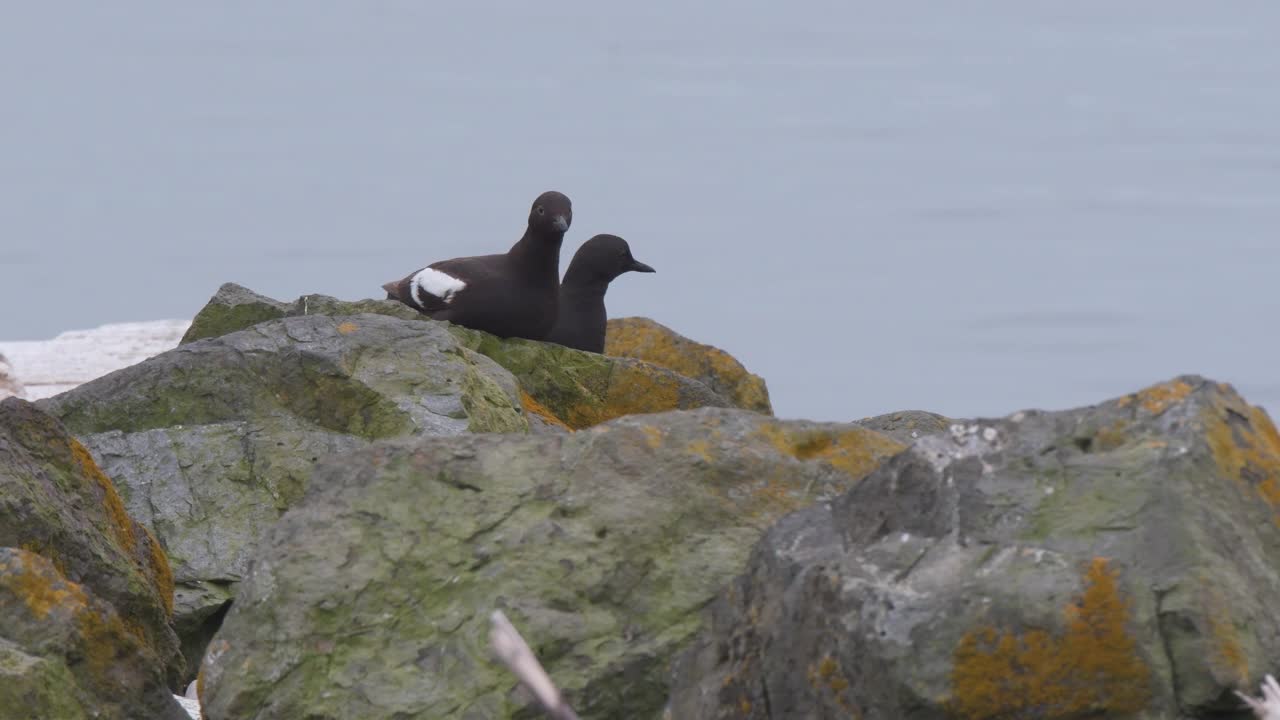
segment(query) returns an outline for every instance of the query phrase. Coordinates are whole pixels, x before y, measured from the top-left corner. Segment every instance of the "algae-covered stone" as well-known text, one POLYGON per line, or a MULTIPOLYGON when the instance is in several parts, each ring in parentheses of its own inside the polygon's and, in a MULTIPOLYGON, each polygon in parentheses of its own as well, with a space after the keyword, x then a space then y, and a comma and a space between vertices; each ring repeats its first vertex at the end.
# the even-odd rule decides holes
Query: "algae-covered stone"
MULTIPOLYGON (((442 323, 467 347, 489 357, 516 376, 525 393, 523 407, 535 430, 579 429, 625 415, 707 407, 739 407, 771 413, 765 384, 723 351, 688 340, 654 323, 637 318, 628 344, 615 354, 635 357, 617 358, 572 350, 558 345, 517 339, 504 340, 482 332, 442 323)), ((191 326, 199 331, 187 337, 202 337, 244 329, 269 318, 320 315, 339 317, 363 313, 377 314, 417 322, 436 322, 398 302, 372 299, 345 301, 322 295, 307 295, 290 304, 268 299, 237 285, 227 283, 198 315, 191 326)))
POLYGON ((1154 718, 1227 716, 1242 709, 1231 690, 1249 688, 1280 659, 1280 619, 1273 607, 1280 588, 1280 436, 1266 413, 1245 403, 1230 387, 1186 376, 1095 407, 1063 412, 1022 412, 1001 420, 956 423, 947 433, 926 435, 829 505, 816 505, 783 519, 757 546, 745 572, 707 610, 708 629, 674 667, 673 718, 861 717, 874 718, 1154 718))
POLYGON ((738 361, 723 350, 691 340, 648 318, 631 317, 608 320, 605 353, 611 356, 630 357, 667 368, 701 382, 718 394, 732 401, 734 406, 770 414, 772 409, 765 380, 752 374, 738 361))
POLYGON ((194 319, 180 342, 184 344, 205 338, 214 337, 245 329, 259 323, 284 317, 289 314, 290 307, 286 304, 259 294, 234 283, 224 283, 194 319))
MULTIPOLYGON (((247 330, 191 343, 43 402, 81 438, 120 486, 130 512, 156 532, 170 554, 178 581, 189 591, 211 583, 232 584, 244 576, 260 535, 305 491, 314 463, 324 455, 354 451, 376 438, 480 432, 525 432, 527 428, 514 378, 491 361, 461 346, 442 324, 406 321, 380 315, 290 317, 260 323, 247 330)), ((193 594, 219 605, 185 605, 178 626, 188 629, 201 617, 209 617, 224 601, 215 594, 193 594)))
POLYGON ((451 325, 450 330, 468 347, 491 358, 514 375, 527 395, 525 408, 532 415, 541 415, 576 430, 623 416, 704 407, 730 407, 732 403, 700 382, 663 367, 629 358, 612 358, 552 344, 519 339, 499 339, 489 334, 451 325))
POLYGON ((87 586, 68 580, 53 562, 41 554, 10 547, 0 547, 0 717, 36 720, 74 720, 94 718, 101 720, 187 720, 187 715, 175 701, 166 684, 164 668, 132 617, 124 616, 87 586))
MULTIPOLYGON (((87 588, 120 612, 148 653, 154 671, 176 683, 184 668, 176 637, 170 626, 174 588, 170 567, 158 540, 128 514, 112 483, 81 444, 69 435, 59 422, 27 402, 12 397, 0 403, 0 546, 19 547, 45 556, 72 581, 87 588)), ((0 637, 13 637, 0 625, 0 637)))
POLYGON ((665 703, 667 662, 697 629, 699 610, 738 569, 753 541, 781 514, 846 490, 903 446, 858 426, 781 421, 742 410, 704 409, 618 420, 570 435, 480 436, 388 442, 327 461, 318 471, 305 500, 290 510, 271 531, 204 663, 204 709, 211 720, 282 718, 422 719, 531 717, 506 670, 492 662, 487 645, 488 614, 500 606, 519 626, 584 718, 653 717, 665 703))

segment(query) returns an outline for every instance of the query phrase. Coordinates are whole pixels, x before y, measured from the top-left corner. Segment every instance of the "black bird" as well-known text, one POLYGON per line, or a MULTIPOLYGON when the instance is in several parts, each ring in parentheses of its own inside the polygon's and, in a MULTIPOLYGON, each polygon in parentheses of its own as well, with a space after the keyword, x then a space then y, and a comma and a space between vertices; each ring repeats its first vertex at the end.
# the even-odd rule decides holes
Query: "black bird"
POLYGON ((604 351, 607 317, 604 298, 610 282, 622 274, 631 271, 653 273, 655 268, 635 260, 626 241, 615 235, 601 234, 593 237, 582 245, 574 256, 560 285, 559 296, 559 312, 554 328, 545 339, 564 346, 597 353, 604 351))
POLYGON ((458 258, 436 262, 401 279, 383 285, 389 299, 395 299, 434 319, 447 321, 503 337, 518 337, 539 340, 545 338, 555 324, 558 304, 559 256, 564 235, 573 221, 570 199, 562 193, 550 191, 539 195, 531 207, 525 234, 504 254, 458 258))

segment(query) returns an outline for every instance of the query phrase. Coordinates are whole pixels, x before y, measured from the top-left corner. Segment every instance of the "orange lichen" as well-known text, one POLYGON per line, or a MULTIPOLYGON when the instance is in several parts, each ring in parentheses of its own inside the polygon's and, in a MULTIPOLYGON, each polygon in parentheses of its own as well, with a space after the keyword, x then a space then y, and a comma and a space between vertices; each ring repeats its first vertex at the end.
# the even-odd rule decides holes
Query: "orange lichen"
POLYGON ((137 543, 133 520, 128 514, 123 502, 110 480, 100 468, 88 450, 78 440, 70 439, 70 447, 72 456, 82 474, 92 480, 102 492, 102 503, 119 547, 128 555, 133 557, 137 543))
POLYGON ((151 531, 143 527, 149 550, 148 559, 149 574, 164 606, 167 615, 171 618, 174 608, 175 585, 172 570, 166 555, 158 540, 151 531))
POLYGON ((737 360, 723 350, 688 339, 653 321, 639 318, 628 318, 610 321, 606 341, 605 353, 612 356, 631 357, 664 367, 687 377, 704 381, 720 390, 741 407, 771 414, 772 410, 764 381, 746 370, 737 360))
POLYGON ((1121 398, 1117 404, 1122 408, 1136 402, 1145 410, 1153 415, 1159 415, 1171 406, 1187 397, 1195 388, 1181 379, 1169 382, 1158 384, 1121 398))
POLYGON ((830 655, 825 655, 816 665, 810 663, 807 674, 810 685, 816 692, 821 694, 829 692, 837 705, 851 717, 861 717, 856 709, 845 695, 845 691, 851 686, 839 661, 830 655))
POLYGON ((662 372, 651 366, 619 363, 615 366, 599 396, 588 397, 561 409, 560 416, 569 427, 579 429, 627 415, 663 412, 680 408, 681 389, 675 378, 662 372))
POLYGON ((690 453, 698 457, 707 462, 712 462, 714 458, 711 453, 711 445, 705 440, 694 440, 687 445, 686 450, 690 453))
POLYGON ((662 446, 664 438, 664 433, 662 429, 655 426, 649 425, 642 428, 642 430, 645 435, 645 439, 647 446, 651 449, 657 449, 662 446))
POLYGON ((521 389, 520 394, 521 403, 525 412, 530 415, 536 416, 549 424, 571 431, 574 430, 547 408, 531 396, 525 390, 521 389))
POLYGON ((983 626, 968 632, 955 649, 950 709, 958 717, 989 720, 1031 717, 1050 719, 1129 713, 1143 709, 1150 697, 1150 669, 1138 654, 1136 642, 1127 629, 1130 605, 1117 588, 1117 574, 1104 558, 1094 558, 1085 574, 1085 588, 1079 600, 1065 609, 1065 632, 1056 636, 1038 629, 1020 633, 983 626))
POLYGON ((1280 434, 1265 411, 1247 404, 1233 395, 1211 403, 1202 414, 1206 438, 1215 461, 1222 473, 1237 482, 1242 488, 1253 491, 1266 502, 1273 512, 1274 521, 1280 525, 1280 434))
POLYGON ((358 330, 358 326, 352 322, 344 322, 336 326, 337 332, 344 335, 352 333, 358 330))
POLYGON ((0 584, 21 599, 35 618, 42 620, 56 609, 77 613, 87 602, 87 595, 81 586, 65 579, 51 562, 39 555, 22 551, 11 552, 0 567, 0 584))
POLYGON ((768 442, 780 452, 804 461, 815 460, 825 462, 855 479, 860 479, 878 467, 887 459, 905 449, 904 445, 880 433, 862 428, 853 428, 839 431, 813 430, 798 431, 787 428, 778 423, 766 423, 757 430, 757 436, 768 442))

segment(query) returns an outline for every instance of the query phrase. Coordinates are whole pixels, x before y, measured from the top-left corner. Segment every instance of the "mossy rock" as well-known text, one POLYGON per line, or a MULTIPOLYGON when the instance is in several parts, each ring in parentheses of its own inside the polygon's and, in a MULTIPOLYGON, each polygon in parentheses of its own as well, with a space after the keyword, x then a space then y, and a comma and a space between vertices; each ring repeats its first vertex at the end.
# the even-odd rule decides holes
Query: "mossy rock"
POLYGON ((7 718, 134 720, 141 717, 162 720, 188 720, 185 713, 168 690, 163 662, 153 652, 154 645, 137 618, 123 615, 86 585, 70 581, 46 555, 11 547, 0 547, 0 702, 0 714, 7 718))
MULTIPOLYGON (((128 619, 140 644, 144 646, 155 670, 176 684, 185 668, 176 637, 170 625, 174 599, 174 580, 165 551, 151 532, 131 517, 114 485, 87 450, 57 420, 24 400, 12 398, 0 402, 0 547, 18 547, 44 556, 72 581, 86 587, 128 619)), ((0 626, 0 637, 10 637, 0 626)))
POLYGON ((155 531, 167 550, 185 598, 177 621, 189 649, 208 637, 208 622, 226 602, 222 594, 200 592, 212 586, 230 590, 246 574, 261 535, 306 491, 314 464, 327 454, 351 452, 376 439, 430 435, 445 436, 471 432, 526 433, 529 426, 514 377, 489 359, 460 345, 441 323, 406 321, 378 314, 285 317, 253 325, 249 329, 185 344, 130 368, 123 369, 40 403, 75 432, 118 484, 129 512, 155 531))
POLYGON ((316 473, 311 492, 274 527, 212 646, 204 668, 204 702, 209 718, 363 718, 367 720, 534 717, 505 670, 493 662, 486 642, 490 611, 503 608, 530 641, 584 718, 656 717, 667 698, 667 661, 697 631, 699 610, 739 568, 754 540, 782 514, 840 494, 904 447, 887 437, 853 425, 787 422, 743 410, 708 409, 626 417, 562 436, 477 436, 378 443, 344 457, 331 457, 316 473))
POLYGON ((730 407, 733 403, 698 381, 663 367, 629 358, 614 358, 547 343, 518 339, 500 339, 486 333, 451 325, 450 330, 465 346, 492 359, 515 376, 528 396, 524 407, 532 414, 541 415, 574 430, 585 428, 623 416, 704 407, 730 407))
POLYGON ((705 610, 706 630, 673 667, 672 717, 727 718, 832 717, 914 717, 926 720, 1030 717, 1063 720, 1074 718, 1246 717, 1232 691, 1252 689, 1280 656, 1280 619, 1270 604, 1280 592, 1280 435, 1264 411, 1249 405, 1229 386, 1189 375, 1089 408, 1058 412, 1024 411, 1005 418, 954 423, 944 432, 922 433, 913 444, 831 503, 812 506, 784 519, 761 540, 745 570, 705 610))
POLYGON ((718 394, 732 401, 734 406, 767 414, 773 413, 766 384, 763 378, 750 373, 739 361, 721 349, 692 340, 651 319, 640 317, 610 319, 607 325, 605 355, 633 358, 666 368, 699 381, 718 394))

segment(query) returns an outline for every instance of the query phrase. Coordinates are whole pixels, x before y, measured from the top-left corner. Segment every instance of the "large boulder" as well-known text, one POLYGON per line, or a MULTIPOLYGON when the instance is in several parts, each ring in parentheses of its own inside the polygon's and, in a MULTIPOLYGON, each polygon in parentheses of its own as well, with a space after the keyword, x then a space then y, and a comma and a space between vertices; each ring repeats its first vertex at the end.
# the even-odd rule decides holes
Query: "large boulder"
POLYGON ((677 718, 901 718, 931 719, 1247 717, 1231 690, 1248 688, 1280 662, 1280 616, 1272 606, 1280 593, 1280 436, 1265 412, 1244 402, 1229 386, 1187 376, 1095 407, 1063 412, 1022 412, 1003 419, 955 424, 949 433, 925 435, 831 504, 818 504, 785 518, 759 542, 744 572, 706 610, 707 629, 674 667, 670 716, 677 718))
POLYGON ((782 514, 844 491, 903 447, 878 433, 852 425, 785 422, 742 410, 702 410, 623 418, 566 436, 472 436, 381 443, 328 460, 316 470, 306 499, 294 506, 270 532, 204 662, 202 699, 208 719, 335 718, 391 719, 533 717, 509 675, 492 661, 485 642, 489 612, 501 607, 524 632, 584 717, 654 717, 666 702, 668 660, 697 631, 700 608, 739 570, 754 540, 782 514))
POLYGON ((87 586, 68 580, 53 561, 41 554, 10 547, 0 547, 0 715, 6 718, 74 720, 187 720, 188 716, 169 691, 163 667, 131 617, 124 616, 87 586))
POLYGON ((524 432, 527 428, 514 378, 490 360, 463 347, 440 323, 411 322, 368 314, 342 317, 311 316, 277 319, 242 331, 181 346, 142 363, 108 375, 41 403, 83 441, 121 488, 128 510, 157 534, 169 554, 179 586, 178 623, 184 637, 196 637, 191 647, 199 649, 202 623, 213 620, 244 573, 261 535, 304 491, 316 459, 328 454, 354 451, 375 439, 414 436, 449 436, 467 432, 524 432))
MULTIPOLYGON (((0 598, 0 655, 10 656, 16 664, 0 663, 0 672, 15 672, 48 679, 74 676, 78 687, 92 696, 109 691, 118 680, 122 693, 177 683, 184 669, 177 639, 169 624, 174 598, 172 573, 158 540, 130 516, 112 484, 83 445, 70 436, 59 422, 26 401, 12 398, 0 402, 0 547, 7 548, 0 563, 0 583, 9 593, 0 598), (109 667, 116 654, 130 659, 130 668, 109 667), (78 662, 90 652, 88 666, 78 662)), ((139 701, 139 696, 129 695, 128 702, 139 701)))
POLYGON ((740 362, 723 350, 687 338, 665 326, 650 319, 641 317, 609 319, 607 326, 605 355, 634 358, 667 368, 701 382, 715 392, 731 401, 734 406, 767 414, 773 414, 765 380, 749 372, 740 362))

